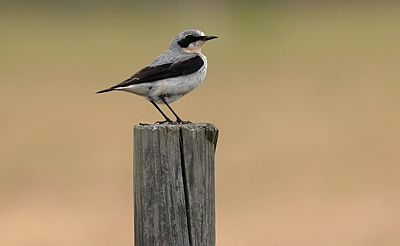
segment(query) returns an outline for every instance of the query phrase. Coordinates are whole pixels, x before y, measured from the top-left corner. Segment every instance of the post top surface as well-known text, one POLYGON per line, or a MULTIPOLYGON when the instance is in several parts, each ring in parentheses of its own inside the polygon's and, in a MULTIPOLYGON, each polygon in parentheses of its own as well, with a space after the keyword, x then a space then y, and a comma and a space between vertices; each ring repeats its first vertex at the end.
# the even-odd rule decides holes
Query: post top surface
POLYGON ((214 124, 210 123, 197 123, 179 124, 175 124, 177 125, 171 124, 154 124, 146 123, 142 123, 137 125, 136 126, 135 124, 134 129, 149 129, 156 130, 160 128, 165 128, 178 129, 183 128, 191 130, 202 129, 207 129, 213 131, 218 131, 218 129, 214 124))

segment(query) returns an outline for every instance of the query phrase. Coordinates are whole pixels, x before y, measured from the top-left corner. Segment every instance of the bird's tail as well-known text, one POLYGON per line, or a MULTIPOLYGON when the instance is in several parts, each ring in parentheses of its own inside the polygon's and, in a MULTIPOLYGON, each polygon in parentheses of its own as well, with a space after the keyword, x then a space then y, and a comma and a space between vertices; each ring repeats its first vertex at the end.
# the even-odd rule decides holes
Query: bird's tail
POLYGON ((98 91, 97 93, 96 91, 96 94, 103 93, 107 92, 112 91, 115 89, 111 87, 111 88, 106 89, 98 91))

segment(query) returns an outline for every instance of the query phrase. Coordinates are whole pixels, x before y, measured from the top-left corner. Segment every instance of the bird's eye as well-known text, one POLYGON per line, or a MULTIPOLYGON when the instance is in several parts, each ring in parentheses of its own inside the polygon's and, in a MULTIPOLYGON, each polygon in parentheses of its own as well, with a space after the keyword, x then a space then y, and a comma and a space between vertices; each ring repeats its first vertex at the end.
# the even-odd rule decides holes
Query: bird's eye
POLYGON ((179 41, 178 40, 178 45, 183 48, 187 48, 190 44, 196 42, 198 39, 198 37, 190 34, 188 35, 187 35, 182 39, 179 41))

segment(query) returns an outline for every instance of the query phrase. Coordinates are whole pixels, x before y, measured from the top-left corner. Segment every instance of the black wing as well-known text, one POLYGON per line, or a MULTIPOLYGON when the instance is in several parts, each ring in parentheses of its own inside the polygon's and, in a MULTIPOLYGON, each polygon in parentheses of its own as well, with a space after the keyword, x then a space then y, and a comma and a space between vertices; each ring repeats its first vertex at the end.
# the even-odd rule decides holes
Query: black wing
POLYGON ((195 72, 199 70, 204 64, 203 60, 200 56, 196 56, 192 58, 185 61, 173 63, 165 64, 158 66, 153 66, 155 67, 148 66, 142 69, 136 73, 126 80, 108 89, 103 90, 96 93, 101 93, 113 90, 120 87, 126 87, 130 85, 152 82, 168 78, 178 77, 178 76, 190 74, 195 72))

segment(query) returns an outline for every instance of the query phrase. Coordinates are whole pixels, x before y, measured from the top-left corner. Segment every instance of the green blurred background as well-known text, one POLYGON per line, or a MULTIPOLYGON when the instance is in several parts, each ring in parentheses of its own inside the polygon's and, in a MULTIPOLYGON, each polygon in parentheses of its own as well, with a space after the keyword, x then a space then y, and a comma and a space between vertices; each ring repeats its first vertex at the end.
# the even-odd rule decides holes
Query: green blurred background
POLYGON ((208 76, 199 88, 172 105, 184 120, 214 123, 220 130, 216 159, 217 245, 302 245, 400 245, 400 4, 388 1, 225 1, 4 1, 0 3, 0 148, 0 244, 16 246, 79 245, 132 245, 132 172, 133 126, 141 122, 153 122, 163 119, 152 105, 140 97, 120 92, 98 95, 94 93, 124 80, 168 48, 170 40, 184 29, 199 29, 209 35, 216 35, 220 38, 209 42, 202 48, 209 61, 208 76))

